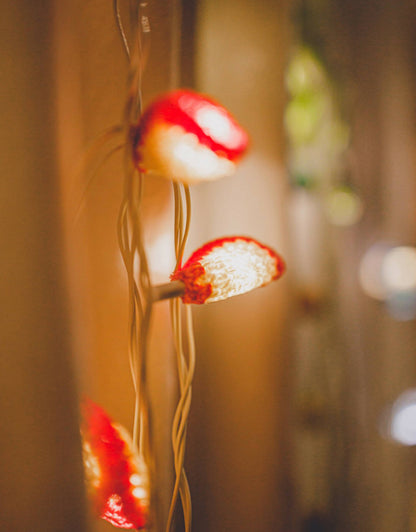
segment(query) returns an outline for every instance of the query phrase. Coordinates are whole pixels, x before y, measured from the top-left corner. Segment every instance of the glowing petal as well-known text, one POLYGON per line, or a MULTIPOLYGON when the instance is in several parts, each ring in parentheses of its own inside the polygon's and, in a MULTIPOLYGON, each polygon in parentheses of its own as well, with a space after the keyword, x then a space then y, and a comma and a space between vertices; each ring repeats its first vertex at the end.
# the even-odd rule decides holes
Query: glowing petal
POLYGON ((180 90, 166 94, 148 107, 137 127, 132 130, 132 139, 136 166, 142 171, 156 173, 164 177, 188 184, 216 179, 230 175, 234 172, 235 164, 248 147, 248 136, 226 109, 207 97, 188 90, 180 90))
POLYGON ((83 440, 84 464, 88 491, 94 506, 96 514, 119 528, 132 529, 142 529, 147 525, 149 505, 149 489, 148 474, 146 466, 133 450, 130 438, 124 428, 114 423, 107 415, 104 410, 90 400, 86 400, 83 404, 83 423, 81 431, 83 440))
POLYGON ((183 299, 184 303, 194 303, 199 304, 218 301, 247 292, 255 288, 263 286, 280 277, 285 272, 285 264, 281 257, 270 248, 252 239, 241 236, 235 236, 215 240, 207 244, 193 253, 185 265, 172 275, 170 279, 182 281, 186 287, 183 299))

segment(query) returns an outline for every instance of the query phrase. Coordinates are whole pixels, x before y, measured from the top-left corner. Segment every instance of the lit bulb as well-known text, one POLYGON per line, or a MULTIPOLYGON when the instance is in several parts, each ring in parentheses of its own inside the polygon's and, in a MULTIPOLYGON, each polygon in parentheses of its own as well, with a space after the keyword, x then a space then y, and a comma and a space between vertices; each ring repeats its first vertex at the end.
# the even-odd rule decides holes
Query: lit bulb
POLYGON ((149 507, 149 480, 146 466, 133 449, 130 437, 124 428, 114 423, 102 408, 89 400, 85 400, 82 405, 83 421, 81 431, 83 442, 83 453, 85 473, 88 491, 97 515, 119 528, 132 529, 142 529, 147 527, 149 507))
POLYGON ((182 281, 185 286, 185 292, 182 298, 183 302, 199 304, 218 301, 247 292, 255 288, 263 286, 280 277, 285 272, 285 265, 283 259, 270 248, 250 238, 239 236, 233 236, 212 241, 195 251, 183 267, 182 267, 171 276, 172 281, 182 281))
POLYGON ((208 97, 189 90, 177 90, 162 96, 147 108, 137 126, 132 131, 132 138, 135 162, 140 171, 156 173, 164 177, 188 184, 212 180, 231 175, 235 170, 235 164, 248 147, 248 136, 227 110, 208 97))

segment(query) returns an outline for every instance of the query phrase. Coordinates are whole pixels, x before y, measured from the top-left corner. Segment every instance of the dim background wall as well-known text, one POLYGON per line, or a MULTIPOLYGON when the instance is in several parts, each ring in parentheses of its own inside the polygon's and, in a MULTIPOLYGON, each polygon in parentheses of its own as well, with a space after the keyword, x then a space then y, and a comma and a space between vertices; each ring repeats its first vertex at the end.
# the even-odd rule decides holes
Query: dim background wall
POLYGON ((2 254, 0 270, 1 317, 0 326, 0 529, 4 531, 86 531, 84 495, 73 364, 70 350, 67 297, 64 276, 64 263, 59 204, 59 187, 56 152, 56 118, 53 105, 52 17, 51 2, 36 3, 17 1, 1 3, 0 42, 0 110, 2 118, 0 153, 1 166, 0 193, 1 212, 0 235, 2 254))
MULTIPOLYGON (((259 531, 290 530, 290 508, 287 471, 291 456, 287 448, 286 423, 291 423, 287 416, 288 349, 286 344, 285 324, 288 318, 287 277, 278 283, 220 304, 195 309, 198 353, 189 449, 191 481, 194 491, 195 529, 204 532, 219 530, 259 531)), ((290 33, 288 1, 256 3, 245 1, 221 2, 210 0, 198 3, 195 31, 195 84, 197 89, 218 99, 235 115, 250 134, 250 150, 233 177, 194 188, 194 217, 189 246, 191 250, 200 243, 217 237, 236 234, 248 235, 268 244, 287 258, 285 203, 287 188, 284 155, 283 111, 285 102, 284 71, 290 33)))
POLYGON ((414 2, 375 2, 363 3, 356 1, 347 5, 336 3, 332 38, 335 44, 334 56, 346 74, 350 95, 350 109, 353 128, 352 147, 354 159, 353 182, 362 192, 367 207, 361 223, 343 235, 334 234, 334 246, 337 251, 338 266, 341 337, 348 362, 348 395, 352 400, 345 412, 350 458, 344 478, 348 488, 348 508, 340 515, 339 522, 347 530, 414 530, 415 470, 414 449, 401 446, 383 436, 383 419, 393 403, 404 390, 414 387, 416 380, 415 352, 416 331, 414 318, 407 321, 394 320, 385 307, 365 296, 358 285, 358 267, 367 248, 378 241, 386 241, 396 245, 416 245, 416 183, 415 136, 416 128, 415 101, 416 84, 415 57, 415 32, 416 11, 414 2))

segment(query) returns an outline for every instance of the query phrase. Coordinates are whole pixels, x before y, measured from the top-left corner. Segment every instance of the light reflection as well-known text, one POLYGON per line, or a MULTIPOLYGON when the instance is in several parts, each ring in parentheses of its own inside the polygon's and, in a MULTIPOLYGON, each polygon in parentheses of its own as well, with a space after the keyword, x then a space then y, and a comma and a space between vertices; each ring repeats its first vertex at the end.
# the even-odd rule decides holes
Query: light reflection
POLYGON ((405 392, 401 395, 393 406, 391 415, 390 434, 393 439, 404 445, 416 445, 416 390, 412 389, 405 392))
POLYGON ((142 478, 139 474, 135 473, 137 474, 132 474, 129 479, 131 484, 135 486, 140 486, 142 483, 142 478))
POLYGON ((135 498, 140 500, 147 499, 148 495, 148 494, 145 488, 141 487, 137 487, 133 489, 132 493, 135 498))
POLYGON ((223 111, 209 104, 202 106, 195 112, 195 119, 198 125, 199 125, 206 135, 210 136, 215 142, 226 145, 230 148, 236 148, 242 143, 242 136, 238 130, 233 126, 227 114, 223 111))
POLYGON ((204 133, 217 143, 222 144, 231 150, 238 149, 247 144, 247 134, 235 122, 226 109, 201 97, 196 97, 195 93, 188 93, 184 92, 178 101, 179 106, 188 116, 194 120, 204 133))

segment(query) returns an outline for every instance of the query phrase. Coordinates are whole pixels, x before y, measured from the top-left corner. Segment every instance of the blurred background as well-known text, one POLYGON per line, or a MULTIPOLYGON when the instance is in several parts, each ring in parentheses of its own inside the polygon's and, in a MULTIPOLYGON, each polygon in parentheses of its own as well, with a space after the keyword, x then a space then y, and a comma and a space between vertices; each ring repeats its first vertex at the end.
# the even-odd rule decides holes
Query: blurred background
MULTIPOLYGON (((283 279, 275 284, 231 300, 194 309, 197 356, 186 463, 192 493, 195 531, 284 532, 411 532, 416 530, 416 327, 416 181, 415 177, 416 5, 412 0, 349 0, 267 0, 257 3, 246 0, 150 0, 145 6, 150 24, 150 50, 143 78, 144 103, 172 87, 187 86, 208 93, 227 107, 251 135, 251 149, 232 178, 192 187, 192 231, 185 256, 211 238, 244 233, 274 247, 286 258, 288 271, 283 279)), ((117 245, 116 222, 122 191, 122 157, 97 155, 97 171, 92 179, 79 171, 83 153, 107 128, 120 123, 126 96, 128 65, 114 19, 112 2, 93 0, 33 3, 21 0, 3 3, 0 37, 2 131, 1 230, 4 257, 0 271, 2 301, 0 388, 0 531, 111 531, 111 525, 90 518, 85 509, 77 415, 79 396, 87 394, 130 430, 133 413, 133 394, 127 356, 127 284, 117 245)), ((151 331, 150 372, 161 517, 166 515, 172 482, 170 424, 177 396, 175 367, 167 302, 156 304, 151 331)), ((154 283, 166 281, 174 266, 172 193, 170 184, 160 177, 146 181, 144 205, 145 236, 154 283)), ((128 22, 129 2, 120 1, 123 18, 128 22)))

